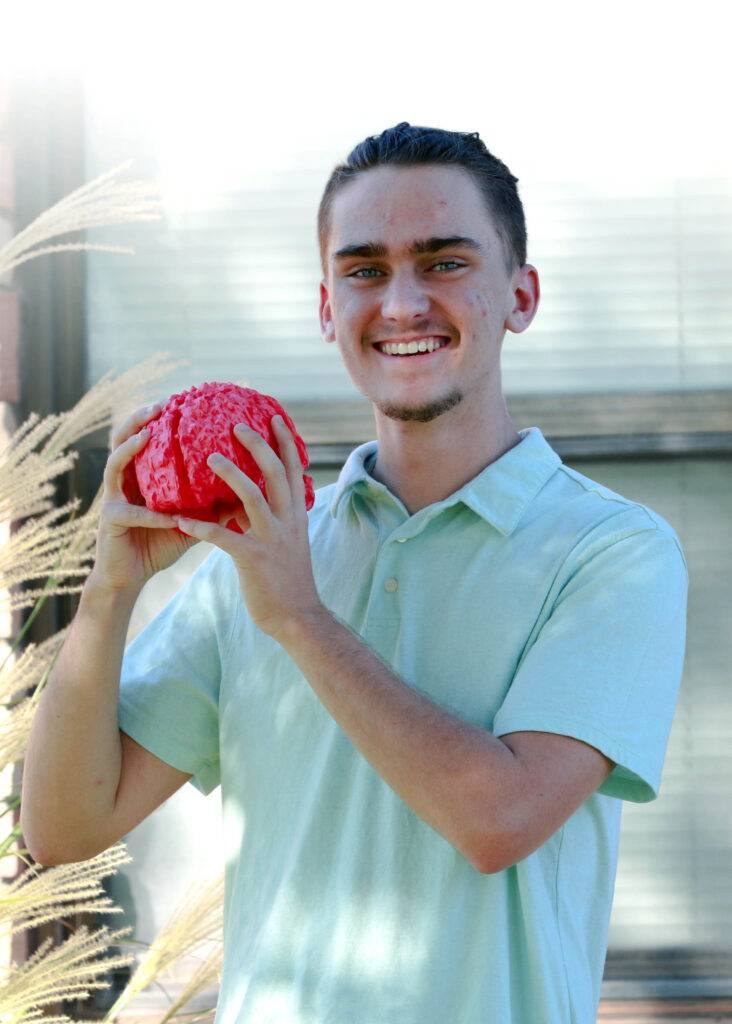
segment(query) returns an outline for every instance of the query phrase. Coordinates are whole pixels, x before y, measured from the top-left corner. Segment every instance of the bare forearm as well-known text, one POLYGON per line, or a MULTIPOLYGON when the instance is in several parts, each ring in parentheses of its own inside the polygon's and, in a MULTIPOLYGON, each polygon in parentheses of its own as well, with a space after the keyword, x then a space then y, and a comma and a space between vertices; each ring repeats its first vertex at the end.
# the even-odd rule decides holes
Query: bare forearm
POLYGON ((495 843, 495 858, 499 860, 504 834, 501 809, 517 779, 513 752, 492 734, 451 714, 403 682, 359 637, 326 610, 293 628, 280 642, 300 668, 324 706, 385 781, 424 821, 441 834, 481 871, 494 858, 490 847, 495 843))
POLYGON ((121 769, 121 747, 117 717, 118 687, 127 629, 137 593, 114 594, 97 586, 90 576, 81 595, 78 611, 41 695, 34 717, 24 764, 21 806, 21 826, 31 852, 41 861, 82 859, 112 812, 121 769))

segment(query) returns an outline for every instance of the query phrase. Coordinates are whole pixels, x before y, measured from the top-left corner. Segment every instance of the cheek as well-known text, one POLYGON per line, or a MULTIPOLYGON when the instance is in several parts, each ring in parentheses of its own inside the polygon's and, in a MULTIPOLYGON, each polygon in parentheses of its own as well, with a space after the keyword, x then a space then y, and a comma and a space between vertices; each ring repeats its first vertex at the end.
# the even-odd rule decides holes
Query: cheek
POLYGON ((476 292, 468 297, 468 304, 471 310, 472 316, 476 319, 483 321, 487 320, 490 315, 490 306, 483 295, 476 292))
POLYGON ((365 317, 369 315, 370 306, 368 302, 368 296, 361 293, 352 294, 344 296, 342 300, 334 310, 334 317, 344 326, 355 325, 365 317))

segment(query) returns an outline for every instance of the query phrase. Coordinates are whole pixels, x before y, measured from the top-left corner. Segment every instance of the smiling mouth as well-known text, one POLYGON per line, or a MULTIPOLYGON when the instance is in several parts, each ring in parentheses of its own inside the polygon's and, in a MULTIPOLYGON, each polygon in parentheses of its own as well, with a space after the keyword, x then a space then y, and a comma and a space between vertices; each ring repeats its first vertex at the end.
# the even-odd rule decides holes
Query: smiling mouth
POLYGON ((450 345, 450 339, 443 336, 427 336, 407 342, 379 342, 374 346, 380 354, 387 358, 404 361, 408 360, 424 361, 450 345))

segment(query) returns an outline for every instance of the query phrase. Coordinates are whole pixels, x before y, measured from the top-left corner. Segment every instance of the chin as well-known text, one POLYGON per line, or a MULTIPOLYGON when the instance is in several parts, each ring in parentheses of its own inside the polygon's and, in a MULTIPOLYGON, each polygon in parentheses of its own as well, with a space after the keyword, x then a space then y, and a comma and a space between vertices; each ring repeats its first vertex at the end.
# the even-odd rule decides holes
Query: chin
POLYGON ((390 419, 401 421, 431 422, 457 405, 463 399, 463 394, 458 391, 454 391, 447 395, 432 401, 419 404, 382 403, 374 402, 382 415, 390 419))

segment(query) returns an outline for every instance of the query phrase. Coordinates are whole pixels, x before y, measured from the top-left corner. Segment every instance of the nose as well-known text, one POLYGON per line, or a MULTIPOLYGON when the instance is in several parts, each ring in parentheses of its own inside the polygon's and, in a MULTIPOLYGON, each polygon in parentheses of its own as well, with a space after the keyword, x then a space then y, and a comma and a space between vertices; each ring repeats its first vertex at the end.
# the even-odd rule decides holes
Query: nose
POLYGON ((386 319, 405 322, 424 316, 430 309, 430 300, 424 289, 411 271, 406 270, 402 272, 394 272, 383 293, 382 306, 382 316, 386 319))

